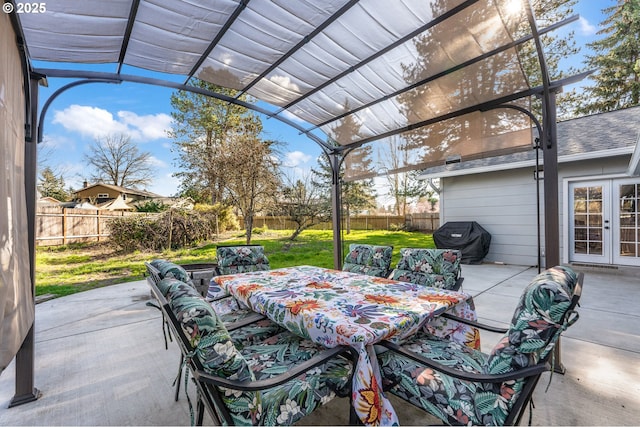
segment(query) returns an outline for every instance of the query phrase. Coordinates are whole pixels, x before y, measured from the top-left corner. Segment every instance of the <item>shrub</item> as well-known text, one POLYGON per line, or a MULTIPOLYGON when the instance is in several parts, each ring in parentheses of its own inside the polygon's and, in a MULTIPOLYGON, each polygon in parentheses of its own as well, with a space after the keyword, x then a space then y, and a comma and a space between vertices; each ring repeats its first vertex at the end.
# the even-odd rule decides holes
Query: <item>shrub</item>
POLYGON ((111 242, 125 252, 131 252, 137 250, 160 250, 169 248, 175 249, 194 245, 213 237, 214 231, 208 218, 196 211, 191 211, 175 209, 171 209, 153 217, 141 216, 131 216, 114 218, 108 222, 111 238, 111 242))
POLYGON ((252 234, 260 235, 265 233, 268 231, 268 227, 266 224, 262 227, 256 227, 252 229, 252 234))
POLYGON ((144 202, 140 202, 135 205, 138 212, 155 213, 163 212, 170 207, 159 201, 149 200, 144 202))
POLYGON ((121 249, 126 252, 131 252, 142 249, 144 250, 149 249, 157 250, 163 248, 162 232, 155 217, 134 215, 134 216, 115 217, 106 223, 110 233, 110 242, 121 249))

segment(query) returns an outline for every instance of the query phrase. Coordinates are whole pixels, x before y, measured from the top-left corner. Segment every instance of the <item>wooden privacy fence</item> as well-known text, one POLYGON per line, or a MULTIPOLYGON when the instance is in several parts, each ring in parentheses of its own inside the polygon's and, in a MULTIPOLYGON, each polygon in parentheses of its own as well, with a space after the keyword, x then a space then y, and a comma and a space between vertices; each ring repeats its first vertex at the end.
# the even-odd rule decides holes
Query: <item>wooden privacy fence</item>
POLYGON ((427 231, 430 232, 434 231, 439 228, 440 224, 439 212, 434 212, 430 213, 418 213, 408 214, 406 217, 406 226, 407 230, 427 231))
MULTIPOLYGON (((354 216, 350 218, 350 228, 356 230, 397 230, 403 228, 408 230, 423 231, 433 231, 439 227, 439 212, 427 213, 410 214, 406 216, 376 215, 364 215, 354 216)), ((259 228, 265 227, 272 230, 291 230, 296 228, 296 224, 288 216, 260 216, 254 218, 254 227, 259 228)), ((322 230, 330 230, 333 225, 329 222, 324 222, 319 224, 314 225, 311 229, 322 230)), ((242 218, 239 218, 240 223, 242 224, 242 218)))
POLYGON ((154 214, 120 211, 113 211, 86 209, 65 208, 58 206, 38 206, 36 213, 36 240, 38 245, 45 246, 62 245, 70 243, 91 242, 107 240, 109 236, 107 225, 108 220, 115 217, 138 215, 152 215, 154 214))
MULTIPOLYGON (((105 241, 109 238, 108 221, 115 217, 138 215, 150 216, 158 214, 121 211, 111 211, 88 209, 65 208, 58 206, 38 206, 36 214, 36 236, 37 244, 43 246, 63 245, 70 243, 105 241)), ((355 230, 397 230, 403 228, 414 231, 433 231, 439 227, 439 213, 428 213, 410 214, 406 216, 374 215, 362 215, 350 217, 350 229, 355 230)), ((259 216, 254 218, 254 227, 275 230, 291 230, 296 228, 295 224, 289 217, 281 216, 259 216)), ((314 225, 311 229, 322 230, 331 230, 333 224, 329 222, 314 225)), ((243 218, 239 218, 241 225, 243 218)))

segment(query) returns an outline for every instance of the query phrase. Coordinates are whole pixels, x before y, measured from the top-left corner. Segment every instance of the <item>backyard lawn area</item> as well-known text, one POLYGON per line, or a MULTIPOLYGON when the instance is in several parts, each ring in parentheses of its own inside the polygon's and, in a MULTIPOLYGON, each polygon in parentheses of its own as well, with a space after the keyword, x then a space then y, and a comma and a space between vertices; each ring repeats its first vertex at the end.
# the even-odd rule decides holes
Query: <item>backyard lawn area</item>
MULTIPOLYGON (((95 288, 130 281, 141 280, 145 271, 144 262, 157 258, 164 258, 180 264, 215 262, 217 244, 245 244, 245 239, 237 234, 221 241, 192 248, 154 252, 121 253, 109 243, 89 244, 80 244, 52 247, 38 247, 36 255, 36 295, 52 294, 58 296, 62 296, 95 288)), ((333 247, 332 232, 328 230, 306 230, 293 242, 288 239, 292 231, 268 231, 258 234, 254 234, 251 243, 264 246, 272 268, 276 268, 300 265, 310 265, 333 268, 333 247)), ((361 243, 394 246, 392 266, 398 262, 400 248, 407 247, 435 248, 432 235, 419 232, 355 230, 343 235, 345 255, 350 243, 361 243)))

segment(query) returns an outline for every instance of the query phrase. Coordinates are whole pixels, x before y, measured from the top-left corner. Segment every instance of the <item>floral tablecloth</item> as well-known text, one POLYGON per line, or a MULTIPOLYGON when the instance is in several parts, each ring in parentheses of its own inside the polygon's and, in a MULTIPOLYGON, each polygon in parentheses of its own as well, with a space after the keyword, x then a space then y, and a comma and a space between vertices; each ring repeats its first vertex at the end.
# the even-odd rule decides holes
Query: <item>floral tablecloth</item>
POLYGON ((211 281, 211 288, 220 287, 236 297, 239 303, 265 315, 295 333, 326 346, 349 345, 358 351, 359 357, 353 383, 353 404, 358 415, 365 425, 392 425, 398 423, 397 415, 382 391, 380 376, 373 344, 385 340, 401 341, 421 328, 428 328, 429 332, 439 335, 446 335, 474 348, 479 348, 478 330, 459 323, 455 324, 437 316, 446 311, 471 320, 476 320, 473 302, 470 295, 381 278, 309 266, 287 268, 214 277, 211 281))

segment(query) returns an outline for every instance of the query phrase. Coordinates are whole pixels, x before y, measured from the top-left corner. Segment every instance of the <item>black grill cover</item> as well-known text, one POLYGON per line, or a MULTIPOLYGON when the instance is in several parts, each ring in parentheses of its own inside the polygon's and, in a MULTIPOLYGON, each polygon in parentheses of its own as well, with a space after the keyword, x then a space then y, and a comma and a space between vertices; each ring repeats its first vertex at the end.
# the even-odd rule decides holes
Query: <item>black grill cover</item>
POLYGON ((487 254, 489 250, 491 239, 491 235, 482 227, 476 221, 471 222, 447 222, 433 233, 433 238, 437 248, 442 249, 457 249, 461 251, 462 256, 461 263, 466 264, 479 264, 487 254))

